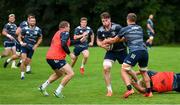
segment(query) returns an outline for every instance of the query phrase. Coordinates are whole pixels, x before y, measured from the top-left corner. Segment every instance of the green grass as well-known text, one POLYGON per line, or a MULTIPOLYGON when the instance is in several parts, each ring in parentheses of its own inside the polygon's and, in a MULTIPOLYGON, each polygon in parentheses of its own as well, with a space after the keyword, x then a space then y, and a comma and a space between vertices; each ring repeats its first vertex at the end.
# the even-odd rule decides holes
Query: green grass
MULTIPOLYGON (((26 74, 26 77, 24 81, 20 80, 20 73, 19 69, 10 69, 10 66, 4 70, 3 65, 4 59, 0 59, 0 104, 25 104, 23 103, 30 104, 156 104, 175 104, 180 103, 180 99, 179 101, 180 94, 175 92, 170 92, 161 94, 155 93, 152 98, 146 98, 137 92, 131 96, 127 99, 123 99, 122 96, 126 88, 123 83, 120 76, 120 69, 121 65, 116 62, 113 66, 112 71, 111 69, 112 83, 113 91, 114 93, 112 97, 105 97, 106 89, 102 73, 102 63, 105 51, 99 47, 90 48, 90 57, 87 64, 85 68, 86 69, 84 77, 80 75, 79 70, 80 65, 82 56, 80 56, 74 68, 75 74, 74 78, 70 81, 68 85, 64 88, 63 93, 66 97, 64 99, 60 99, 53 96, 53 92, 59 84, 59 80, 49 86, 46 90, 50 93, 50 97, 43 97, 37 89, 47 78, 53 72, 49 66, 46 62, 45 57, 47 49, 46 47, 38 48, 33 57, 32 66, 33 74, 26 74)), ((169 71, 180 72, 180 67, 179 63, 180 59, 180 47, 153 47, 149 52, 150 57, 149 62, 149 68, 159 71, 169 71)), ((0 51, 2 52, 3 48, 1 46, 0 51)), ((69 62, 70 61, 68 56, 67 58, 69 62)), ((133 68, 137 70, 137 67, 133 68)))

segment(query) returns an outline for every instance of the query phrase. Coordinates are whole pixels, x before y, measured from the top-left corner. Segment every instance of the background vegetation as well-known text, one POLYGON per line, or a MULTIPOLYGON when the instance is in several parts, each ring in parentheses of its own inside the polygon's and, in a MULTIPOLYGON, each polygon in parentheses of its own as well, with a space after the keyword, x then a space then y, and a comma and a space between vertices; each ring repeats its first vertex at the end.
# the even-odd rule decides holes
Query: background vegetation
POLYGON ((109 11, 112 16, 112 21, 121 24, 122 26, 126 26, 126 21, 125 21, 127 13, 131 12, 135 12, 138 17, 138 24, 142 26, 146 30, 146 21, 150 13, 156 15, 154 20, 156 33, 155 44, 158 45, 173 43, 180 43, 180 36, 178 35, 180 32, 180 9, 179 4, 180 4, 179 0, 122 0, 0 0, 0 29, 2 29, 3 25, 7 22, 7 18, 8 14, 12 13, 16 13, 16 20, 17 26, 22 21, 26 19, 28 13, 33 13, 36 15, 38 26, 43 29, 44 37, 43 45, 49 45, 51 38, 53 34, 57 29, 58 25, 61 20, 68 20, 71 24, 71 32, 73 36, 73 31, 76 26, 79 25, 79 21, 80 17, 84 16, 89 19, 89 26, 93 28, 93 29, 96 34, 97 29, 101 24, 99 16, 103 11, 109 11))

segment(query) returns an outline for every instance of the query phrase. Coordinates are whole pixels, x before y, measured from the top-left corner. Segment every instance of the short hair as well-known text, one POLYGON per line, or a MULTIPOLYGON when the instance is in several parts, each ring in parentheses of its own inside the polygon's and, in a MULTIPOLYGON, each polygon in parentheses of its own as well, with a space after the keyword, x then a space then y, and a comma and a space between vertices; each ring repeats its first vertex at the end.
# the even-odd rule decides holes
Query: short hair
POLYGON ((127 19, 131 21, 132 22, 136 22, 137 18, 136 14, 134 13, 130 13, 127 15, 127 19))
POLYGON ((9 14, 9 17, 15 17, 15 14, 9 14))
POLYGON ((35 18, 35 15, 31 13, 29 15, 28 13, 28 18, 31 18, 29 17, 34 18, 35 18))
POLYGON ((67 25, 70 25, 68 21, 61 21, 59 24, 59 28, 64 28, 69 26, 67 25))
POLYGON ((102 20, 103 19, 111 18, 110 14, 107 12, 103 12, 103 14, 102 12, 100 16, 102 20))
POLYGON ((89 20, 85 17, 83 17, 79 20, 82 21, 86 21, 89 20))

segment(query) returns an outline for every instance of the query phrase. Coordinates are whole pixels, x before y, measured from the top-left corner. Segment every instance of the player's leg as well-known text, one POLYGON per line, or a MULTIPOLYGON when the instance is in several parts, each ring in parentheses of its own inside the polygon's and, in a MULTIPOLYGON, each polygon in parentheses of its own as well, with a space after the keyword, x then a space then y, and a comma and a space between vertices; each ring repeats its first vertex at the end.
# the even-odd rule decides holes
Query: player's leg
POLYGON ((78 58, 78 56, 76 56, 72 59, 71 60, 71 65, 73 68, 78 58))
POLYGON ((34 50, 29 50, 27 57, 26 72, 28 74, 32 73, 31 72, 31 66, 30 66, 32 59, 33 53, 34 55, 34 50))
POLYGON ((21 79, 23 80, 25 76, 24 74, 26 69, 26 67, 28 63, 27 58, 29 55, 29 51, 26 47, 22 47, 22 49, 21 58, 22 62, 20 66, 21 72, 21 79))
POLYGON ((138 61, 140 69, 139 69, 143 78, 144 81, 146 85, 146 93, 143 95, 146 97, 152 97, 153 96, 152 93, 150 83, 150 78, 147 72, 148 68, 147 70, 148 62, 148 52, 146 51, 141 51, 138 53, 142 56, 141 57, 138 61))
POLYGON ((62 66, 65 65, 65 62, 63 61, 48 59, 47 58, 47 63, 50 65, 54 72, 54 73, 50 75, 48 79, 38 88, 43 95, 48 96, 49 95, 46 90, 46 89, 50 83, 52 83, 58 79, 64 74, 62 73, 57 74, 55 71, 61 71, 62 72, 61 68, 60 70, 62 64, 62 66))
POLYGON ((107 52, 104 58, 103 65, 103 72, 104 78, 106 85, 107 89, 107 93, 106 96, 112 96, 113 92, 112 89, 111 80, 111 76, 110 71, 114 62, 115 62, 116 58, 116 54, 112 52, 107 52))
MULTIPOLYGON (((58 79, 64 74, 62 73, 60 73, 58 74, 54 72, 54 73, 49 76, 48 80, 45 81, 39 88, 39 89, 42 93, 43 95, 48 96, 49 95, 47 91, 46 92, 46 87, 47 89, 48 85, 52 83, 58 79)), ((57 69, 55 70, 53 71, 55 71, 59 70, 57 69)))
MULTIPOLYGON (((20 57, 20 55, 16 54, 14 55, 13 55, 4 62, 4 68, 6 68, 9 63, 13 60, 19 59, 20 57)), ((20 66, 20 65, 19 64, 19 66, 20 66)))
MULTIPOLYGON (((122 50, 124 51, 117 52, 114 56, 116 56, 117 60, 118 60, 119 64, 122 64, 127 56, 128 55, 126 50, 122 50)), ((132 78, 133 79, 135 80, 133 81, 137 81, 137 79, 138 81, 137 76, 134 70, 128 70, 127 72, 132 78)))
POLYGON ((62 71, 63 71, 65 74, 66 75, 62 78, 61 82, 56 90, 55 89, 54 95, 59 98, 59 97, 63 97, 62 92, 62 90, 72 78, 74 75, 74 73, 72 68, 68 63, 66 64, 62 67, 62 70, 61 72, 61 70, 55 71, 57 75, 62 74, 62 71))
POLYGON ((176 84, 176 88, 174 89, 176 92, 180 92, 180 73, 176 73, 178 74, 173 74, 176 76, 176 80, 173 82, 176 82, 172 84, 176 84))
MULTIPOLYGON (((16 54, 16 47, 14 43, 14 46, 12 48, 12 53, 13 55, 11 56, 15 56, 16 54)), ((12 62, 11 68, 17 68, 16 65, 16 63, 14 59, 12 62)))
POLYGON ((84 73, 84 66, 86 63, 89 56, 89 51, 87 49, 82 51, 83 57, 80 69, 81 74, 83 75, 84 73))
POLYGON ((0 59, 6 57, 11 54, 11 48, 7 47, 5 49, 0 56, 0 59))
POLYGON ((4 68, 6 68, 8 64, 12 61, 13 61, 11 68, 16 68, 15 63, 15 59, 12 59, 12 57, 14 57, 16 54, 16 49, 15 44, 10 46, 9 47, 12 53, 12 56, 6 60, 4 63, 4 68))
POLYGON ((75 47, 73 51, 73 53, 75 56, 75 57, 71 59, 71 65, 73 68, 77 60, 79 55, 80 55, 80 48, 79 47, 75 47))
POLYGON ((136 76, 135 72, 132 72, 132 66, 133 68, 136 64, 139 58, 138 54, 136 53, 138 52, 132 52, 128 54, 125 59, 123 65, 122 63, 121 74, 122 78, 127 88, 127 90, 123 96, 124 98, 128 98, 128 96, 133 94, 134 93, 134 89, 133 91, 131 83, 129 76, 130 76, 136 80, 137 80, 137 76, 136 76))
POLYGON ((109 59, 105 59, 103 62, 103 72, 105 83, 107 88, 107 92, 106 96, 112 96, 113 92, 112 89, 111 80, 111 76, 110 71, 112 67, 112 65, 114 61, 109 59))
POLYGON ((153 96, 151 90, 150 82, 150 78, 147 73, 147 68, 142 67, 144 68, 140 67, 140 71, 143 78, 144 83, 145 81, 146 87, 146 93, 143 95, 146 97, 152 97, 153 96))
POLYGON ((19 67, 20 67, 21 63, 22 63, 21 56, 21 50, 22 46, 20 44, 16 44, 16 54, 18 55, 17 58, 18 59, 19 57, 19 60, 16 66, 19 67))
POLYGON ((0 56, 0 59, 5 57, 9 55, 11 52, 11 48, 10 43, 9 43, 5 41, 4 44, 4 50, 0 56))
POLYGON ((146 45, 149 47, 151 47, 154 39, 154 37, 153 33, 150 32, 148 33, 149 37, 146 42, 146 45))
POLYGON ((22 53, 21 56, 21 58, 22 62, 20 66, 21 72, 21 79, 23 80, 25 76, 24 73, 25 73, 26 65, 27 60, 26 62, 27 56, 27 54, 26 53, 22 53))
POLYGON ((121 75, 122 79, 124 82, 127 88, 127 90, 124 94, 123 97, 126 98, 127 98, 134 93, 134 90, 132 88, 131 81, 129 77, 129 74, 131 74, 130 71, 132 71, 132 66, 126 63, 123 63, 122 66, 121 71, 121 75))

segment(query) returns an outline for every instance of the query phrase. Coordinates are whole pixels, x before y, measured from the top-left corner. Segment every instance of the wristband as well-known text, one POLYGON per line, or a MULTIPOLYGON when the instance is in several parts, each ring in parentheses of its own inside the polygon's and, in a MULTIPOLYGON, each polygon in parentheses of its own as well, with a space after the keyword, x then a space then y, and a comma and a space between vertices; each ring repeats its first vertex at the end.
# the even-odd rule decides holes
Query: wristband
POLYGON ((5 35, 10 38, 11 37, 13 37, 9 34, 5 35))

